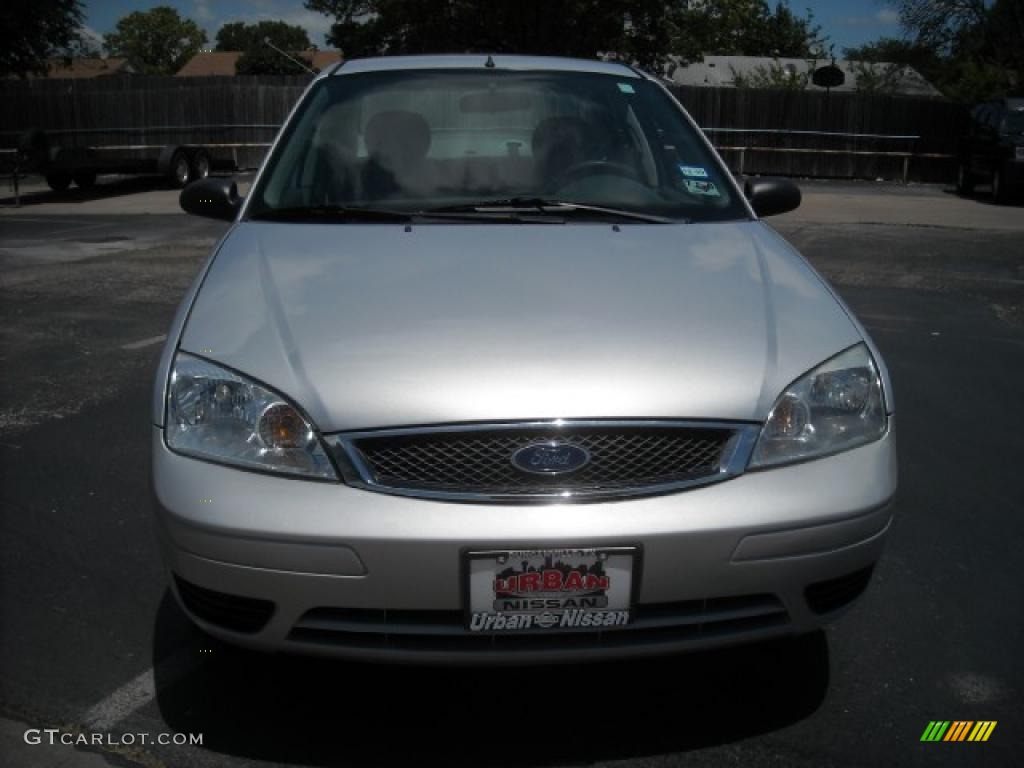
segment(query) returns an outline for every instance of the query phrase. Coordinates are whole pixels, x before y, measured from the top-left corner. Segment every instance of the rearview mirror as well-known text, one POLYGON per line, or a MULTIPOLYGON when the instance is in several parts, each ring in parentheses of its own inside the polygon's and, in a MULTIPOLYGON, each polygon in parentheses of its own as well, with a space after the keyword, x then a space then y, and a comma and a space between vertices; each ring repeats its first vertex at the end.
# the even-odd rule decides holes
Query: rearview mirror
POLYGON ((533 102, 531 94, 527 92, 511 91, 491 91, 468 93, 460 99, 459 108, 462 113, 498 113, 516 111, 522 111, 530 108, 533 102))
POLYGON ((801 204, 801 193, 797 185, 786 179, 778 178, 759 178, 747 180, 744 185, 744 194, 759 217, 771 216, 787 212, 795 209, 801 204))
POLYGON ((182 190, 179 197, 179 203, 184 212, 206 217, 230 221, 234 220, 245 198, 239 196, 236 183, 230 179, 210 177, 191 183, 182 190))

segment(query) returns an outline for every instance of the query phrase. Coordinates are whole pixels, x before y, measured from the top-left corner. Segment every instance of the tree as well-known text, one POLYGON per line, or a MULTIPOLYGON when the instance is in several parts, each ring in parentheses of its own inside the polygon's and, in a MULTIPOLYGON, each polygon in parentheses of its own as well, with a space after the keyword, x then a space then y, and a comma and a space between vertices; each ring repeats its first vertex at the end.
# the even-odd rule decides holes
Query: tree
POLYGON ((71 48, 79 38, 79 29, 83 19, 82 4, 77 0, 3 0, 0 4, 0 77, 14 76, 25 77, 30 74, 46 74, 49 58, 63 54, 71 48))
POLYGON ((909 65, 928 81, 936 86, 949 80, 950 63, 938 54, 935 48, 915 41, 886 37, 882 37, 873 42, 843 50, 844 58, 855 63, 853 67, 857 75, 858 89, 886 92, 896 76, 882 72, 872 65, 887 64, 886 70, 897 70, 909 65))
POLYGON ((773 11, 764 0, 707 0, 682 11, 678 22, 679 33, 673 42, 673 51, 685 62, 700 60, 704 54, 804 58, 823 55, 827 37, 822 34, 820 26, 815 24, 813 14, 808 10, 806 18, 794 14, 784 2, 777 3, 773 11))
POLYGON ((415 3, 404 0, 306 0, 306 8, 332 16, 335 21, 327 41, 350 57, 391 53, 464 52, 518 52, 526 54, 625 58, 647 67, 656 66, 668 52, 678 4, 655 0, 526 0, 492 3, 482 10, 479 3, 468 0, 419 0, 415 3))
MULTIPOLYGON (((972 102, 1024 90, 1024 0, 995 0, 994 4, 982 0, 896 0, 895 4, 900 14, 901 24, 910 40, 904 41, 880 40, 870 46, 884 51, 892 61, 910 64, 951 98, 959 101, 972 102)), ((847 51, 848 56, 861 51, 847 51)))
POLYGON ((795 90, 805 90, 811 81, 816 62, 812 61, 807 68, 799 68, 792 65, 784 65, 776 58, 770 65, 758 65, 750 72, 746 74, 738 73, 735 68, 730 67, 733 76, 735 88, 749 88, 795 90))
POLYGON ((850 61, 850 69, 856 77, 856 91, 863 92, 885 94, 893 94, 897 92, 903 77, 904 66, 895 62, 883 63, 878 63, 861 60, 850 61))
POLYGON ((126 57, 137 73, 172 75, 206 43, 207 35, 193 20, 182 18, 175 9, 167 6, 159 6, 145 12, 135 11, 120 19, 116 24, 115 31, 104 37, 104 48, 111 56, 126 57))
POLYGON ((275 50, 265 42, 268 38, 273 45, 310 66, 310 57, 298 54, 313 47, 306 32, 301 26, 287 24, 282 21, 261 21, 256 23, 232 22, 221 27, 217 34, 217 51, 241 51, 242 55, 236 63, 236 73, 257 75, 284 74, 306 74, 306 69, 275 50))
POLYGON ((675 0, 525 0, 487 4, 486 10, 469 0, 306 0, 306 8, 334 17, 335 21, 327 42, 339 48, 350 58, 367 55, 448 51, 511 52, 589 57, 602 56, 624 60, 658 71, 671 54, 692 61, 707 53, 737 53, 749 55, 807 56, 822 46, 823 40, 812 16, 796 16, 783 1, 772 10, 764 0, 708 0, 692 6, 675 0))
POLYGON ((219 29, 216 36, 216 50, 221 51, 248 51, 254 48, 264 46, 264 40, 269 38, 273 44, 285 51, 303 51, 312 47, 307 32, 302 27, 281 21, 262 21, 251 24, 239 21, 226 24, 219 29))
POLYGON ((897 0, 895 4, 900 15, 901 24, 906 31, 913 35, 917 43, 931 47, 939 51, 948 53, 957 40, 970 35, 984 25, 988 13, 985 0, 897 0))

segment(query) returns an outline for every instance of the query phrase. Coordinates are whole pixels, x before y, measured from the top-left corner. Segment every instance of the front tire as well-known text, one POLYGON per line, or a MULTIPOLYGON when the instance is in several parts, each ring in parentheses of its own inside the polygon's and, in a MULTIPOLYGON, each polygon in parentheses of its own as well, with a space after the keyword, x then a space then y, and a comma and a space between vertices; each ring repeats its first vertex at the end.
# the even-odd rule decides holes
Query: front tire
POLYGON ((209 176, 211 166, 210 155, 204 150, 201 149, 194 152, 192 156, 190 166, 191 174, 190 181, 205 179, 209 176))
POLYGON ((67 190, 72 182, 72 178, 71 174, 65 173, 54 173, 47 174, 45 178, 48 185, 54 192, 63 192, 67 190))
POLYGON ((174 188, 181 189, 185 187, 191 180, 191 165, 187 154, 183 149, 178 149, 172 154, 168 169, 168 180, 174 188))
POLYGON ((90 172, 86 173, 82 173, 74 174, 73 179, 77 186, 82 189, 89 189, 96 185, 97 175, 95 172, 90 172))
POLYGON ((992 186, 992 199, 998 204, 1004 204, 1009 202, 1010 196, 1009 191, 1005 182, 1004 173, 1002 167, 997 167, 993 173, 992 186))

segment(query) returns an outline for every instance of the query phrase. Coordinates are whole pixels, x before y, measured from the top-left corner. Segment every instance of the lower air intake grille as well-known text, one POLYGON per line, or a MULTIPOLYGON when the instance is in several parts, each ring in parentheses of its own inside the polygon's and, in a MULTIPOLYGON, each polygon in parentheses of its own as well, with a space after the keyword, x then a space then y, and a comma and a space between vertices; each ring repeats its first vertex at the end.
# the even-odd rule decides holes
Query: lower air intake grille
POLYGON ((810 607, 815 613, 823 614, 838 610, 854 600, 865 590, 870 580, 873 570, 873 566, 833 579, 815 583, 807 587, 805 591, 805 596, 810 607))
POLYGON ((760 632, 785 627, 790 621, 783 604, 774 595, 762 594, 666 603, 636 605, 632 623, 620 629, 606 631, 576 630, 554 633, 488 634, 471 633, 464 627, 464 614, 460 611, 399 610, 393 611, 328 608, 313 609, 302 616, 288 636, 291 642, 357 649, 386 649, 418 651, 464 651, 469 652, 565 650, 667 644, 760 632))
POLYGON ((254 633, 263 628, 269 620, 274 610, 274 604, 269 601, 238 596, 207 589, 193 584, 175 575, 175 581, 178 592, 187 610, 200 619, 223 628, 242 633, 254 633))

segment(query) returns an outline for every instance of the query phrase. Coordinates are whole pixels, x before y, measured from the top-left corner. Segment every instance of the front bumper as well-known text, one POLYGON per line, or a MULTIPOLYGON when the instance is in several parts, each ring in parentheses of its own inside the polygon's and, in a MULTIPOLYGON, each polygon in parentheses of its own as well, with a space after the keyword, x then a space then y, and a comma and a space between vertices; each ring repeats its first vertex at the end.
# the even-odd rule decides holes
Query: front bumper
POLYGON ((898 479, 893 430, 878 442, 825 459, 745 475, 720 483, 659 497, 591 504, 530 506, 458 504, 385 495, 336 484, 305 481, 238 470, 183 457, 168 451, 160 428, 152 434, 154 494, 161 545, 175 594, 192 619, 211 634, 246 647, 380 660, 438 662, 559 661, 662 653, 809 631, 838 615, 863 586, 882 549, 898 479), (493 637, 463 633, 462 552, 473 549, 520 549, 635 545, 642 551, 635 626, 617 631, 493 637), (266 620, 243 626, 218 620, 215 610, 227 598, 243 598, 242 611, 268 606, 266 620))

